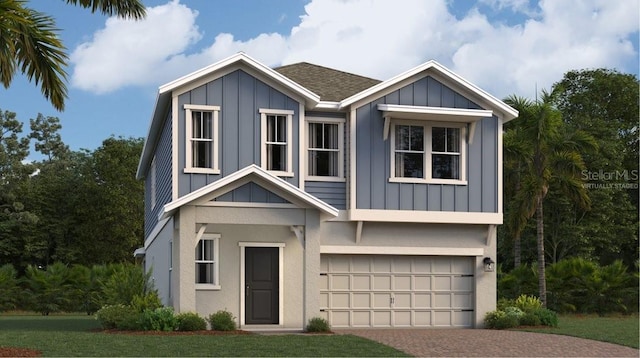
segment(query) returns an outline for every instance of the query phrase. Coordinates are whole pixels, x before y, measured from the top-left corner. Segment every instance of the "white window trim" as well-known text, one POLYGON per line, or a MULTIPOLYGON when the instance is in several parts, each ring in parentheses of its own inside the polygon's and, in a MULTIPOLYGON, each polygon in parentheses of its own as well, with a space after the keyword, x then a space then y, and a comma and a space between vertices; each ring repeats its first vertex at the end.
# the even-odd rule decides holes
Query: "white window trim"
POLYGON ((338 124, 338 176, 315 176, 309 175, 309 161, 307 158, 306 163, 305 180, 308 181, 342 182, 346 181, 344 174, 344 129, 345 119, 339 118, 308 117, 307 117, 306 121, 304 134, 305 138, 305 155, 308 159, 308 154, 311 149, 309 146, 309 123, 317 123, 338 124))
POLYGON ((293 177, 294 175, 292 165, 293 167, 293 131, 292 124, 294 111, 290 110, 272 109, 266 109, 260 108, 259 112, 261 116, 261 167, 276 176, 285 177, 293 177), (267 135, 267 116, 274 115, 286 116, 287 130, 287 143, 286 147, 287 153, 287 167, 285 171, 275 171, 267 169, 267 145, 266 141, 267 135))
POLYGON ((390 152, 390 173, 389 182, 406 183, 448 184, 461 185, 467 185, 466 172, 466 150, 467 148, 466 123, 440 122, 393 119, 390 124, 390 144, 389 148, 390 152), (395 176, 395 131, 397 125, 403 125, 420 126, 424 128, 424 178, 408 178, 395 176), (432 127, 461 128, 460 137, 461 141, 460 146, 460 179, 448 179, 432 178, 432 127))
POLYGON ((185 114, 185 164, 184 173, 218 174, 220 174, 219 161, 218 157, 219 151, 219 136, 218 131, 220 106, 184 104, 185 114), (192 158, 192 147, 191 143, 192 123, 192 111, 212 112, 213 116, 212 131, 213 144, 212 145, 212 168, 205 168, 193 167, 192 158))
MULTIPOLYGON (((198 243, 202 240, 212 240, 214 247, 213 246, 214 254, 213 260, 214 268, 214 283, 210 284, 196 283, 195 286, 196 290, 220 290, 221 288, 219 277, 219 266, 220 268, 219 259, 219 240, 221 236, 220 234, 203 234, 201 238, 196 242, 196 248, 198 243)), ((211 261, 205 261, 197 260, 194 256, 194 265, 197 265, 199 263, 208 263, 211 261)))

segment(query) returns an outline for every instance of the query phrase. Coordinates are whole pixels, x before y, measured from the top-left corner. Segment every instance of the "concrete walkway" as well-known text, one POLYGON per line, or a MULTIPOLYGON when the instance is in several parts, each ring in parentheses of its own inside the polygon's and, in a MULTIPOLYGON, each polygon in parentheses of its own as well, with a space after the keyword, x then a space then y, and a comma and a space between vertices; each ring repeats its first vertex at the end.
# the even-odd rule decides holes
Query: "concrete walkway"
POLYGON ((573 337, 548 334, 500 330, 474 329, 335 329, 335 334, 350 334, 373 340, 395 348, 416 357, 639 357, 639 351, 628 347, 596 341, 573 337))

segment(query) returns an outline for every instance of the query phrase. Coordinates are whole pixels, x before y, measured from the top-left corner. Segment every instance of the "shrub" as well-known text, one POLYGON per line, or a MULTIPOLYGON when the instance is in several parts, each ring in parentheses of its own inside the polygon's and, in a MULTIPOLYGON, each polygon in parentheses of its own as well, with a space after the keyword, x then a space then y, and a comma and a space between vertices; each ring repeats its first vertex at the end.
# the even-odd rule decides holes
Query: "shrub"
POLYGON ((553 311, 549 309, 543 308, 541 308, 533 312, 539 319, 542 325, 550 326, 553 327, 557 327, 558 323, 558 318, 556 312, 553 311))
POLYGON ((142 330, 165 331, 175 331, 178 325, 178 322, 174 314, 173 308, 169 307, 162 307, 151 310, 151 309, 145 310, 142 314, 142 330))
POLYGON ((328 322, 328 321, 323 318, 319 317, 314 317, 310 319, 306 329, 307 332, 330 332, 330 326, 328 322))
POLYGON ((26 270, 25 281, 27 289, 25 293, 31 309, 44 315, 54 312, 59 312, 69 307, 77 292, 74 284, 71 279, 70 272, 67 266, 61 263, 54 263, 44 270, 35 266, 28 266, 26 270))
POLYGON ((235 316, 234 318, 233 314, 225 310, 220 310, 210 315, 207 319, 211 326, 211 330, 226 331, 231 331, 236 329, 235 316))
POLYGON ((504 311, 497 310, 486 313, 484 321, 487 328, 496 329, 504 329, 516 327, 519 325, 519 318, 515 311, 511 312, 508 314, 504 311))
POLYGON ((0 267, 0 312, 15 309, 17 304, 19 295, 18 290, 18 282, 16 277, 17 273, 14 267, 10 264, 6 264, 0 267))
POLYGON ((525 295, 521 295, 514 301, 514 306, 526 313, 530 313, 542 308, 542 302, 538 297, 525 295))
POLYGON ((515 307, 516 305, 515 301, 514 299, 500 298, 497 303, 497 310, 502 311, 504 311, 505 308, 510 307, 515 307))
POLYGON ((177 331, 191 331, 206 330, 206 322, 204 318, 200 317, 197 313, 190 312, 181 313, 176 315, 177 325, 177 331))
POLYGON ((108 279, 104 282, 103 287, 104 299, 107 304, 123 304, 128 305, 132 303, 135 295, 142 297, 154 290, 151 281, 151 272, 145 273, 142 267, 132 264, 113 264, 108 266, 108 270, 113 271, 108 279))
POLYGON ((132 321, 138 320, 140 315, 130 306, 119 304, 115 305, 106 305, 96 312, 96 318, 104 329, 123 329, 128 328, 132 325, 132 321))
POLYGON ((137 295, 139 294, 134 295, 131 302, 131 306, 137 311, 142 313, 147 310, 154 310, 163 306, 157 293, 158 292, 154 290, 143 295, 137 295))
POLYGON ((527 312, 529 313, 525 313, 522 317, 521 316, 519 321, 520 325, 527 326, 537 326, 541 325, 540 317, 536 316, 533 312, 527 312))

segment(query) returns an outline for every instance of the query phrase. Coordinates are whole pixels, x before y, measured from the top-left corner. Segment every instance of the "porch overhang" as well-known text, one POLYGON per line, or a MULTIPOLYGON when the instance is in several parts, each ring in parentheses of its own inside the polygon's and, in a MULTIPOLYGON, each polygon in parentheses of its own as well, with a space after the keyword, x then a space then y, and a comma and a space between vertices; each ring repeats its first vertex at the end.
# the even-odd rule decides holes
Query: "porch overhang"
MULTIPOLYGON (((167 204, 163 208, 159 215, 159 221, 170 217, 181 207, 185 205, 203 204, 249 182, 253 182, 288 200, 295 205, 300 207, 317 209, 322 214, 331 218, 338 217, 339 210, 310 194, 261 168, 253 164, 238 171, 167 204)), ((228 205, 233 206, 234 202, 228 205)))

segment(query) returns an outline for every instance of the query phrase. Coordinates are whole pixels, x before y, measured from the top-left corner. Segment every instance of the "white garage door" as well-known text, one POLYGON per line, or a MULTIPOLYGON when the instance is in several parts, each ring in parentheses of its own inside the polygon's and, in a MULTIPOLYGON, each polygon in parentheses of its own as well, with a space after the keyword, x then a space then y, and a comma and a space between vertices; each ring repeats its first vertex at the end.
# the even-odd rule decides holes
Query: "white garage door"
POLYGON ((320 303, 322 312, 333 327, 472 327, 473 323, 474 291, 474 257, 393 256, 389 255, 336 255, 321 255, 320 303))

